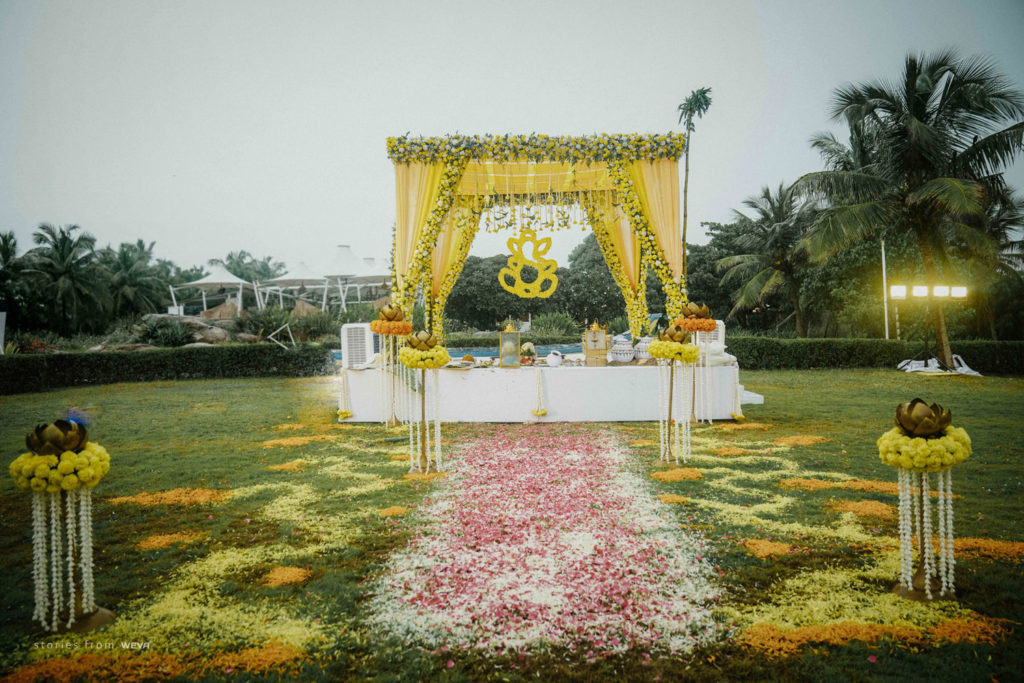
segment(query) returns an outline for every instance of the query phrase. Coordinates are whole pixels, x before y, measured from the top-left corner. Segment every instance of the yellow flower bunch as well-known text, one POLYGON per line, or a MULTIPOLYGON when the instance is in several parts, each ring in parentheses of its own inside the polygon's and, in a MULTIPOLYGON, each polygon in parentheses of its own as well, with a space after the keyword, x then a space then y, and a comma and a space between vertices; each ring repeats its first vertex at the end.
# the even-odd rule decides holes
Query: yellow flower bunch
POLYGON ((632 337, 637 339, 643 336, 643 330, 648 321, 649 315, 646 303, 646 264, 641 265, 637 290, 634 290, 627 278, 622 264, 616 252, 606 223, 598 219, 598 208, 588 196, 583 200, 588 221, 593 230, 597 242, 607 265, 624 298, 632 337))
POLYGON ((586 136, 510 135, 497 136, 493 135, 475 136, 451 135, 440 137, 388 137, 387 142, 388 157, 396 162, 422 161, 426 162, 449 161, 457 159, 472 159, 504 162, 520 160, 564 162, 569 163, 598 161, 656 159, 662 158, 679 159, 684 149, 685 139, 682 134, 674 133, 652 135, 630 134, 603 134, 586 136))
POLYGON ((884 433, 877 441, 880 459, 884 464, 909 470, 915 472, 935 472, 947 469, 967 459, 972 453, 970 438, 965 429, 949 426, 943 430, 943 436, 935 438, 908 437, 898 426, 884 433))
MULTIPOLYGON (((442 226, 453 204, 456 190, 464 172, 468 159, 457 159, 446 160, 437 200, 430 212, 413 252, 407 272, 404 276, 401 291, 393 290, 393 298, 405 310, 412 310, 414 293, 419 280, 431 272, 433 252, 442 226)), ((397 278, 393 283, 393 288, 398 288, 397 278)))
POLYGON ((415 349, 409 346, 404 346, 399 351, 399 359, 402 364, 410 368, 417 369, 434 369, 439 368, 445 365, 450 361, 450 357, 446 348, 442 346, 436 346, 428 350, 423 350, 415 349))
POLYGON ((337 416, 339 420, 344 420, 352 417, 353 413, 348 410, 337 410, 337 416))
POLYGON ((648 351, 652 357, 671 360, 677 360, 686 363, 695 363, 699 358, 699 350, 696 345, 687 343, 682 343, 658 340, 653 340, 648 347, 648 351))
POLYGON ((641 252, 644 263, 652 268, 662 283, 666 296, 666 311, 671 319, 678 318, 683 316, 683 306, 686 302, 684 293, 685 285, 685 273, 682 282, 675 282, 663 251, 659 245, 642 210, 639 199, 624 165, 620 163, 608 163, 609 174, 618 196, 622 202, 621 206, 641 244, 641 252))
POLYGON ((39 492, 57 493, 61 490, 72 490, 83 487, 92 489, 110 469, 110 454, 100 445, 91 441, 78 453, 69 450, 57 455, 39 455, 32 453, 24 453, 14 460, 8 468, 17 488, 39 492))

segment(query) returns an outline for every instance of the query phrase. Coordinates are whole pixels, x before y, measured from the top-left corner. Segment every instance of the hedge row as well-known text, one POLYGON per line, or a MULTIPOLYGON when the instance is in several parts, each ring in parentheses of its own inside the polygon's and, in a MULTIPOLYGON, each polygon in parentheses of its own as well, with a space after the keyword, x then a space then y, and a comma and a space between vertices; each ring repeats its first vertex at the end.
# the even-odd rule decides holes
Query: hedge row
MULTIPOLYGON (((445 341, 445 345, 450 348, 485 347, 493 347, 496 354, 499 346, 499 336, 497 332, 487 336, 449 335, 445 341)), ((582 339, 582 333, 575 335, 552 335, 534 334, 529 332, 522 335, 521 340, 524 343, 528 341, 538 345, 551 345, 580 344, 582 339)))
POLYGON ((60 387, 125 382, 240 377, 283 376, 290 377, 326 374, 334 371, 333 358, 329 350, 314 344, 305 344, 286 350, 273 344, 244 344, 122 352, 68 353, 32 355, 21 354, 0 356, 0 394, 9 394, 42 391, 60 387))
MULTIPOLYGON (((749 336, 726 336, 727 351, 736 357, 741 369, 791 369, 881 367, 895 368, 900 361, 914 357, 924 349, 921 343, 902 340, 819 338, 799 339, 784 339, 749 336)), ((1024 374, 1024 341, 995 341, 973 340, 951 342, 953 353, 960 355, 971 368, 985 374, 1024 374)), ((936 350, 933 343, 930 348, 932 356, 936 350)))

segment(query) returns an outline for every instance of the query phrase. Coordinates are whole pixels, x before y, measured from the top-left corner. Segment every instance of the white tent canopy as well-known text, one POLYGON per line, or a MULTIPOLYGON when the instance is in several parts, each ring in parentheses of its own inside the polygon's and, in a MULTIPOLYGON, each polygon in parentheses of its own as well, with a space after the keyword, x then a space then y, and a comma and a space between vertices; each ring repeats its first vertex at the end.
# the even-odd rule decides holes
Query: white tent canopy
POLYGON ((264 289, 276 289, 278 294, 279 302, 283 307, 283 289, 289 289, 324 290, 321 305, 321 311, 326 309, 329 282, 326 276, 313 270, 303 262, 298 262, 283 275, 263 283, 264 289))
POLYGON ((214 292, 224 289, 238 287, 239 313, 242 313, 242 296, 244 287, 248 287, 256 291, 256 286, 230 273, 223 264, 214 262, 204 268, 209 274, 197 280, 179 285, 170 287, 173 305, 178 308, 175 291, 188 288, 199 288, 202 293, 204 310, 208 307, 206 297, 207 292, 214 292))

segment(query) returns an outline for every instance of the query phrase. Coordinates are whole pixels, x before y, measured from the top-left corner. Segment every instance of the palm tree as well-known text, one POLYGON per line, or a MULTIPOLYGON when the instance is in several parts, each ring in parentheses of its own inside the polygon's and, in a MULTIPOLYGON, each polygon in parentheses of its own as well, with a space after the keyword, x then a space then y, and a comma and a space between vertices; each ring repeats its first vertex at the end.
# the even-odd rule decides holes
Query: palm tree
POLYGON ((690 96, 678 106, 679 116, 679 123, 685 122, 686 134, 684 152, 683 220, 682 225, 682 270, 685 276, 686 270, 686 246, 688 203, 688 191, 689 157, 693 132, 695 128, 693 124, 693 117, 702 118, 711 105, 710 87, 705 87, 691 92, 690 96))
POLYGON ((115 316, 133 313, 144 313, 156 311, 164 302, 168 283, 161 278, 158 271, 151 264, 155 241, 147 245, 141 239, 133 243, 122 243, 116 252, 109 247, 101 252, 100 260, 110 275, 109 289, 112 300, 112 310, 115 316))
POLYGON ((797 332, 800 337, 807 337, 807 331, 800 291, 807 259, 802 243, 815 218, 815 204, 801 195, 793 185, 780 184, 774 196, 768 186, 763 187, 760 195, 748 198, 742 203, 754 212, 751 217, 736 210, 736 218, 749 227, 736 240, 736 246, 748 252, 720 259, 715 263, 719 271, 725 271, 721 284, 742 283, 734 295, 735 304, 729 315, 763 302, 772 292, 779 291, 785 294, 794 310, 797 332))
POLYGON ((8 318, 7 323, 9 328, 15 328, 18 323, 18 315, 24 302, 26 292, 24 282, 21 276, 24 266, 23 261, 17 257, 17 241, 13 232, 0 233, 0 311, 6 312, 8 318))
POLYGON ((33 235, 33 240, 39 246, 31 251, 29 265, 24 271, 38 279, 42 293, 58 305, 60 316, 59 327, 64 334, 83 325, 82 314, 88 312, 98 314, 110 298, 96 263, 95 237, 86 232, 76 235, 81 228, 76 225, 56 227, 43 223, 33 235))
MULTIPOLYGON (((823 193, 834 204, 822 217, 806 244, 814 256, 822 259, 856 240, 864 239, 881 229, 912 234, 918 245, 929 290, 937 283, 940 265, 950 269, 946 246, 955 239, 978 251, 993 250, 993 242, 969 222, 982 216, 985 190, 1002 186, 1001 169, 1013 159, 1024 143, 1024 96, 984 58, 962 59, 950 50, 932 56, 908 54, 900 81, 879 81, 837 88, 831 113, 833 119, 844 119, 870 143, 869 156, 848 167, 832 163, 830 170, 805 175, 798 183, 802 188, 823 193)), ((939 360, 951 366, 952 360, 941 303, 930 299, 931 317, 938 345, 939 360)))

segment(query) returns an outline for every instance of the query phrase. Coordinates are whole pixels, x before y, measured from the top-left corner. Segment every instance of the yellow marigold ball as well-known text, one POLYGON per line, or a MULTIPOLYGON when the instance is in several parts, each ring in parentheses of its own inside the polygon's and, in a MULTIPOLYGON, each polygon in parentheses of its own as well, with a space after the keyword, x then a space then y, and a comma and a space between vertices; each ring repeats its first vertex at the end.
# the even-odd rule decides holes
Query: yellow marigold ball
POLYGON ((44 463, 40 463, 35 466, 33 473, 35 477, 40 478, 47 478, 50 468, 44 463))
POLYGON ((965 429, 947 426, 942 437, 931 439, 907 436, 898 426, 884 433, 877 441, 880 460, 885 464, 917 472, 934 472, 947 469, 967 459, 971 454, 971 441, 965 429))
POLYGON ((68 474, 62 481, 60 485, 64 490, 73 490, 79 486, 79 478, 74 474, 68 474))
POLYGON ((91 467, 86 467, 79 471, 77 474, 78 479, 83 483, 87 483, 93 481, 97 478, 97 472, 91 467))
POLYGON ((47 486, 47 480, 41 479, 42 478, 33 477, 30 481, 30 488, 34 491, 41 492, 45 490, 47 486))
POLYGON ((69 474, 73 472, 75 468, 73 462, 68 459, 64 459, 58 464, 57 470, 63 475, 69 474))

